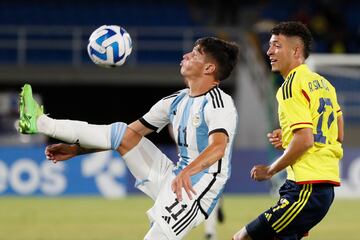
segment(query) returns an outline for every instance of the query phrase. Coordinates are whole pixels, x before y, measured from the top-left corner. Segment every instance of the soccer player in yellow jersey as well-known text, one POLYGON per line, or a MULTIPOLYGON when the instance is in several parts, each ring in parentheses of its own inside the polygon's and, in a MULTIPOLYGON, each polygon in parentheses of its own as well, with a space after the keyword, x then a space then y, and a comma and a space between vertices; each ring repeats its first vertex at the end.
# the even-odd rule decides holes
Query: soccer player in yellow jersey
POLYGON ((287 172, 287 180, 279 190, 280 198, 276 205, 268 209, 234 235, 233 240, 248 240, 282 239, 291 240, 300 239, 307 234, 309 230, 322 220, 328 211, 334 199, 334 186, 340 186, 339 167, 339 162, 343 154, 342 146, 343 136, 343 119, 341 110, 337 100, 335 88, 322 76, 310 70, 304 62, 309 55, 312 38, 311 34, 307 27, 299 22, 281 22, 271 30, 271 36, 267 53, 270 59, 272 71, 280 73, 285 80, 276 95, 278 103, 278 115, 281 128, 268 134, 270 142, 277 148, 281 148, 285 150, 281 156, 269 166, 263 165, 254 166, 251 172, 251 177, 257 181, 269 180, 275 174, 286 168, 287 172))

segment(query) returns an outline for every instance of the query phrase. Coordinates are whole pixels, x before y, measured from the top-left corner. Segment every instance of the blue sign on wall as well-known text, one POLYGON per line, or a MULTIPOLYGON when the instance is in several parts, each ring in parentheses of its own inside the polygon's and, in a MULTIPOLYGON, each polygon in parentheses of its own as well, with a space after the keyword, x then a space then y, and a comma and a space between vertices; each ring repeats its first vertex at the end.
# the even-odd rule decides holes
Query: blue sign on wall
MULTIPOLYGON (((101 195, 110 198, 117 198, 125 196, 129 194, 141 192, 134 187, 135 180, 129 172, 124 162, 115 151, 107 151, 79 156, 68 161, 54 164, 46 159, 44 153, 45 147, 4 147, 0 149, 0 195, 38 195, 57 196, 86 195, 101 195)), ((274 186, 274 181, 255 182, 250 177, 250 171, 253 166, 257 164, 268 164, 269 154, 266 150, 237 150, 233 152, 231 177, 225 188, 225 193, 268 193, 271 187, 274 186)), ((351 150, 347 149, 341 164, 342 187, 337 188, 337 196, 355 196, 360 197, 360 150, 356 149, 351 150)), ((171 159, 176 161, 177 157, 175 148, 171 147, 161 147, 162 151, 171 159)), ((280 178, 280 184, 284 180, 280 178)))
POLYGON ((35 148, 12 148, 0 148, 0 194, 13 195, 17 194, 24 195, 94 195, 102 194, 107 197, 114 198, 125 196, 127 192, 127 169, 122 159, 116 156, 115 152, 109 151, 79 156, 67 162, 59 162, 55 164, 45 158, 43 147, 35 148))

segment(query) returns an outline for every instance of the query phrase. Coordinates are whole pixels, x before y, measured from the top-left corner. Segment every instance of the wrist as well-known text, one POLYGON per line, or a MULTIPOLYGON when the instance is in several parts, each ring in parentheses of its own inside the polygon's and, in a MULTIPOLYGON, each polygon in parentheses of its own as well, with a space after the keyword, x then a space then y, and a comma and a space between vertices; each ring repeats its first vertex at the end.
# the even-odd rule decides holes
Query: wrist
POLYGON ((276 166, 270 165, 267 172, 269 176, 270 175, 272 177, 274 175, 278 172, 275 167, 276 166))
POLYGON ((77 144, 74 144, 70 145, 70 147, 75 154, 76 155, 81 155, 82 151, 81 152, 81 147, 77 144))

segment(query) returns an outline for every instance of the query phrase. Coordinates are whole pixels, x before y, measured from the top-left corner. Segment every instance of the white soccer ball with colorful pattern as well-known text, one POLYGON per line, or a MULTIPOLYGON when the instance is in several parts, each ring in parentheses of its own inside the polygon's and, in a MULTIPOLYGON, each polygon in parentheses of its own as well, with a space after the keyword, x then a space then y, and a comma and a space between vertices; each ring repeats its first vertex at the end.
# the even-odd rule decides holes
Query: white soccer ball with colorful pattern
POLYGON ((89 38, 89 42, 87 46, 87 51, 89 55, 91 60, 96 64, 103 67, 115 67, 123 65, 125 62, 127 57, 131 54, 132 48, 132 41, 130 36, 128 32, 123 28, 119 26, 115 25, 103 25, 94 31, 89 38))

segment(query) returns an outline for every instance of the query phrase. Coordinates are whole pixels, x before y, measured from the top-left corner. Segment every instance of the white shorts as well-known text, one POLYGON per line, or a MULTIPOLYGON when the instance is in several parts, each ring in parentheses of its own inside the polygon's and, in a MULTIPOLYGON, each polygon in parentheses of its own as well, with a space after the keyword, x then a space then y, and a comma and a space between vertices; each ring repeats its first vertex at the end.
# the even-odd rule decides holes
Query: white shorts
MULTIPOLYGON (((171 188, 172 181, 176 176, 174 172, 175 164, 169 159, 156 147, 157 151, 152 154, 146 154, 147 157, 152 156, 152 164, 147 179, 137 179, 137 183, 136 187, 152 198, 155 202, 152 208, 147 211, 150 222, 156 222, 163 230, 169 239, 176 240, 181 239, 193 228, 199 225, 204 219, 208 217, 211 212, 214 208, 223 190, 227 179, 216 173, 200 173, 192 177, 193 187, 197 193, 191 201, 184 190, 183 191, 183 202, 178 202, 175 194, 171 188)), ((146 144, 150 144, 148 148, 155 152, 154 145, 149 141, 145 141, 141 145, 146 148, 146 144)))

